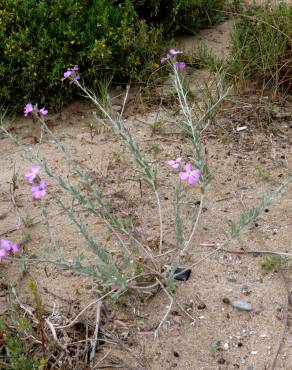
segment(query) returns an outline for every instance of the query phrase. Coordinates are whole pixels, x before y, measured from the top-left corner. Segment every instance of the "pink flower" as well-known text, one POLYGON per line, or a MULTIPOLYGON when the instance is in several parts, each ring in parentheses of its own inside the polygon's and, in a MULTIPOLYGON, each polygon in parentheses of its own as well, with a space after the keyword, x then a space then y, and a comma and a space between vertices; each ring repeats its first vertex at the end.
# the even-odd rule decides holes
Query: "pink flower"
POLYGON ((183 52, 179 50, 175 49, 170 49, 168 53, 168 55, 173 56, 180 55, 178 54, 183 54, 183 52))
POLYGON ((192 169, 192 167, 190 163, 187 163, 184 167, 184 171, 179 173, 179 177, 182 181, 186 181, 191 185, 198 183, 200 176, 201 171, 198 169, 192 169))
POLYGON ((186 68, 186 64, 185 62, 181 62, 177 61, 173 63, 173 65, 176 69, 180 70, 186 68))
POLYGON ((47 111, 44 107, 42 108, 38 111, 41 115, 43 115, 44 116, 48 114, 48 109, 47 111))
POLYGON ((163 64, 167 62, 169 60, 170 56, 170 55, 167 54, 167 55, 161 58, 161 64, 163 64))
POLYGON ((11 246, 11 241, 7 240, 1 239, 0 243, 1 247, 2 250, 6 252, 9 252, 11 250, 12 244, 11 246))
POLYGON ((30 103, 29 103, 25 105, 24 110, 24 117, 27 117, 28 114, 34 111, 33 105, 30 103))
POLYGON ((48 110, 47 110, 43 107, 42 109, 38 110, 37 107, 38 106, 34 107, 33 107, 32 103, 29 103, 25 105, 24 110, 24 115, 26 118, 28 114, 31 113, 36 112, 34 113, 39 113, 44 116, 48 114, 48 110))
POLYGON ((173 169, 177 169, 179 166, 182 159, 182 157, 179 157, 174 160, 171 160, 167 161, 167 164, 173 168, 173 169))
POLYGON ((13 252, 14 253, 15 253, 19 252, 20 248, 18 244, 12 244, 11 248, 13 252))
POLYGON ((72 68, 68 68, 66 72, 64 72, 63 77, 62 79, 61 77, 61 81, 63 81, 68 78, 70 78, 71 82, 71 83, 75 82, 80 79, 80 75, 76 72, 78 72, 78 65, 76 65, 72 68))
POLYGON ((6 256, 6 251, 2 249, 0 251, 0 262, 4 261, 3 260, 6 256))
POLYGON ((27 182, 33 183, 33 181, 37 178, 38 174, 41 169, 41 167, 37 165, 32 165, 31 170, 31 171, 32 172, 25 174, 25 178, 29 181, 27 182))
POLYGON ((32 197, 35 199, 40 199, 44 198, 47 194, 46 187, 46 182, 45 180, 41 180, 39 184, 40 185, 34 184, 32 185, 31 189, 32 197))
POLYGON ((5 257, 12 251, 14 253, 15 253, 19 252, 20 248, 17 244, 11 244, 13 243, 9 240, 7 240, 1 239, 0 242, 1 249, 0 250, 0 262, 2 262, 5 257))
MULTIPOLYGON (((166 63, 169 59, 176 56, 176 55, 183 54, 183 52, 179 50, 175 49, 170 49, 166 56, 165 56, 161 58, 161 62, 162 64, 166 63)), ((180 63, 179 61, 178 63, 180 63)))

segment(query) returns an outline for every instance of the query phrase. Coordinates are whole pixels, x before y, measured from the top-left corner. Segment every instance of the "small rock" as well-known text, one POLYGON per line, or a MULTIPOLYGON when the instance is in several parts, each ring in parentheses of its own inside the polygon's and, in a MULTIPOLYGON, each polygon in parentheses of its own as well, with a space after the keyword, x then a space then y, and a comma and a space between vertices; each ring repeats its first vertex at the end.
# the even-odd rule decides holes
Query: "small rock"
POLYGON ((231 276, 232 277, 228 277, 227 280, 228 282, 232 282, 233 283, 237 282, 237 279, 235 277, 231 276))
POLYGON ((216 340, 209 342, 209 347, 212 352, 219 351, 221 347, 221 342, 217 340, 216 340))
POLYGON ((238 310, 248 311, 252 311, 252 307, 251 304, 243 301, 231 301, 230 305, 231 304, 234 308, 240 309, 238 310))
POLYGON ((247 295, 249 295, 251 292, 249 286, 246 284, 241 284, 240 286, 240 290, 242 294, 247 295))
POLYGON ((237 128, 237 132, 239 132, 243 131, 247 129, 247 126, 240 126, 242 127, 238 126, 237 128))
POLYGON ((223 303, 228 304, 230 304, 230 302, 229 298, 225 297, 222 299, 223 303))
POLYGON ((113 105, 112 108, 114 111, 119 112, 122 110, 122 106, 120 105, 113 105))
POLYGON ((179 267, 178 266, 174 272, 174 279, 182 281, 187 281, 189 278, 191 274, 191 271, 192 270, 183 268, 179 267))

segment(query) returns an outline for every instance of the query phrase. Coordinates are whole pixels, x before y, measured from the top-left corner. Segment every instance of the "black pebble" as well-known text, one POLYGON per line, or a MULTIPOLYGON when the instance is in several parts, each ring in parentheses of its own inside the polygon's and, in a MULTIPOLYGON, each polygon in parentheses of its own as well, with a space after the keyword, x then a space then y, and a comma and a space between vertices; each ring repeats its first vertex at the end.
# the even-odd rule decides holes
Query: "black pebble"
POLYGON ((189 279, 191 272, 191 270, 189 269, 185 270, 185 268, 183 268, 177 267, 174 273, 174 279, 181 281, 187 281, 189 279))

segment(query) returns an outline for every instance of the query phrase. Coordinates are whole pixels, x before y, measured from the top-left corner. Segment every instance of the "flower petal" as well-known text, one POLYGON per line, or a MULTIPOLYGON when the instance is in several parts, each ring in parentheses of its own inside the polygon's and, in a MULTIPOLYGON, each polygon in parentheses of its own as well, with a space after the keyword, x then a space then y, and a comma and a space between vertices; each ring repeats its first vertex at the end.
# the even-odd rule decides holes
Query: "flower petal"
POLYGON ((191 173, 188 180, 188 183, 191 185, 198 183, 200 176, 200 170, 198 169, 191 171, 191 173))
POLYGON ((11 248, 14 253, 15 253, 19 252, 20 248, 18 244, 13 244, 11 248))
POLYGON ((190 163, 187 163, 186 165, 185 163, 184 170, 187 172, 192 170, 192 167, 190 163))
POLYGON ((40 114, 44 116, 48 114, 48 109, 47 111, 44 107, 40 109, 39 112, 40 114))
POLYGON ((0 242, 2 250, 5 250, 3 251, 7 252, 11 250, 11 241, 2 239, 0 242))
POLYGON ((183 52, 179 50, 173 48, 169 50, 169 54, 170 56, 174 56, 179 54, 183 54, 183 52))
POLYGON ((160 61, 161 61, 161 64, 163 64, 167 62, 170 57, 169 55, 162 57, 160 61))
POLYGON ((176 69, 181 70, 185 68, 186 68, 186 64, 185 62, 181 62, 177 61, 173 63, 173 65, 176 69))
POLYGON ((186 181, 188 178, 188 173, 186 172, 181 172, 179 173, 179 177, 182 181, 186 181))

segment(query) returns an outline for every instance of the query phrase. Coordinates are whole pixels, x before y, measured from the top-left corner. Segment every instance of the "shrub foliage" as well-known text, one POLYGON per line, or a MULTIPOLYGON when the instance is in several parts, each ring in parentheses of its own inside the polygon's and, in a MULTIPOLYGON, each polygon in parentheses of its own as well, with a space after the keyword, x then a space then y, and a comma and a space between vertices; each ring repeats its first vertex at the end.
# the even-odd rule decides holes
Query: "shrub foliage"
POLYGON ((232 58, 231 65, 231 71, 240 78, 257 79, 257 80, 271 83, 286 90, 292 90, 292 64, 291 60, 292 54, 292 7, 284 3, 280 3, 274 7, 268 6, 263 8, 257 6, 253 7, 246 12, 235 26, 231 39, 231 54, 232 58))
POLYGON ((86 85, 95 90, 99 81, 108 75, 120 82, 129 80, 142 81, 155 69, 155 65, 164 47, 162 26, 174 24, 178 19, 183 22, 186 15, 191 15, 191 8, 196 15, 192 26, 203 25, 210 16, 207 11, 203 14, 203 4, 207 4, 206 10, 224 0, 174 0, 170 1, 160 0, 154 1, 126 0, 122 1, 110 0, 0 0, 0 93, 1 105, 12 110, 20 110, 27 101, 43 103, 50 109, 58 109, 73 98, 72 89, 59 81, 63 71, 75 64, 79 64, 86 85), (168 9, 166 16, 162 16, 164 9, 168 9), (202 15, 205 20, 198 22, 202 15))

